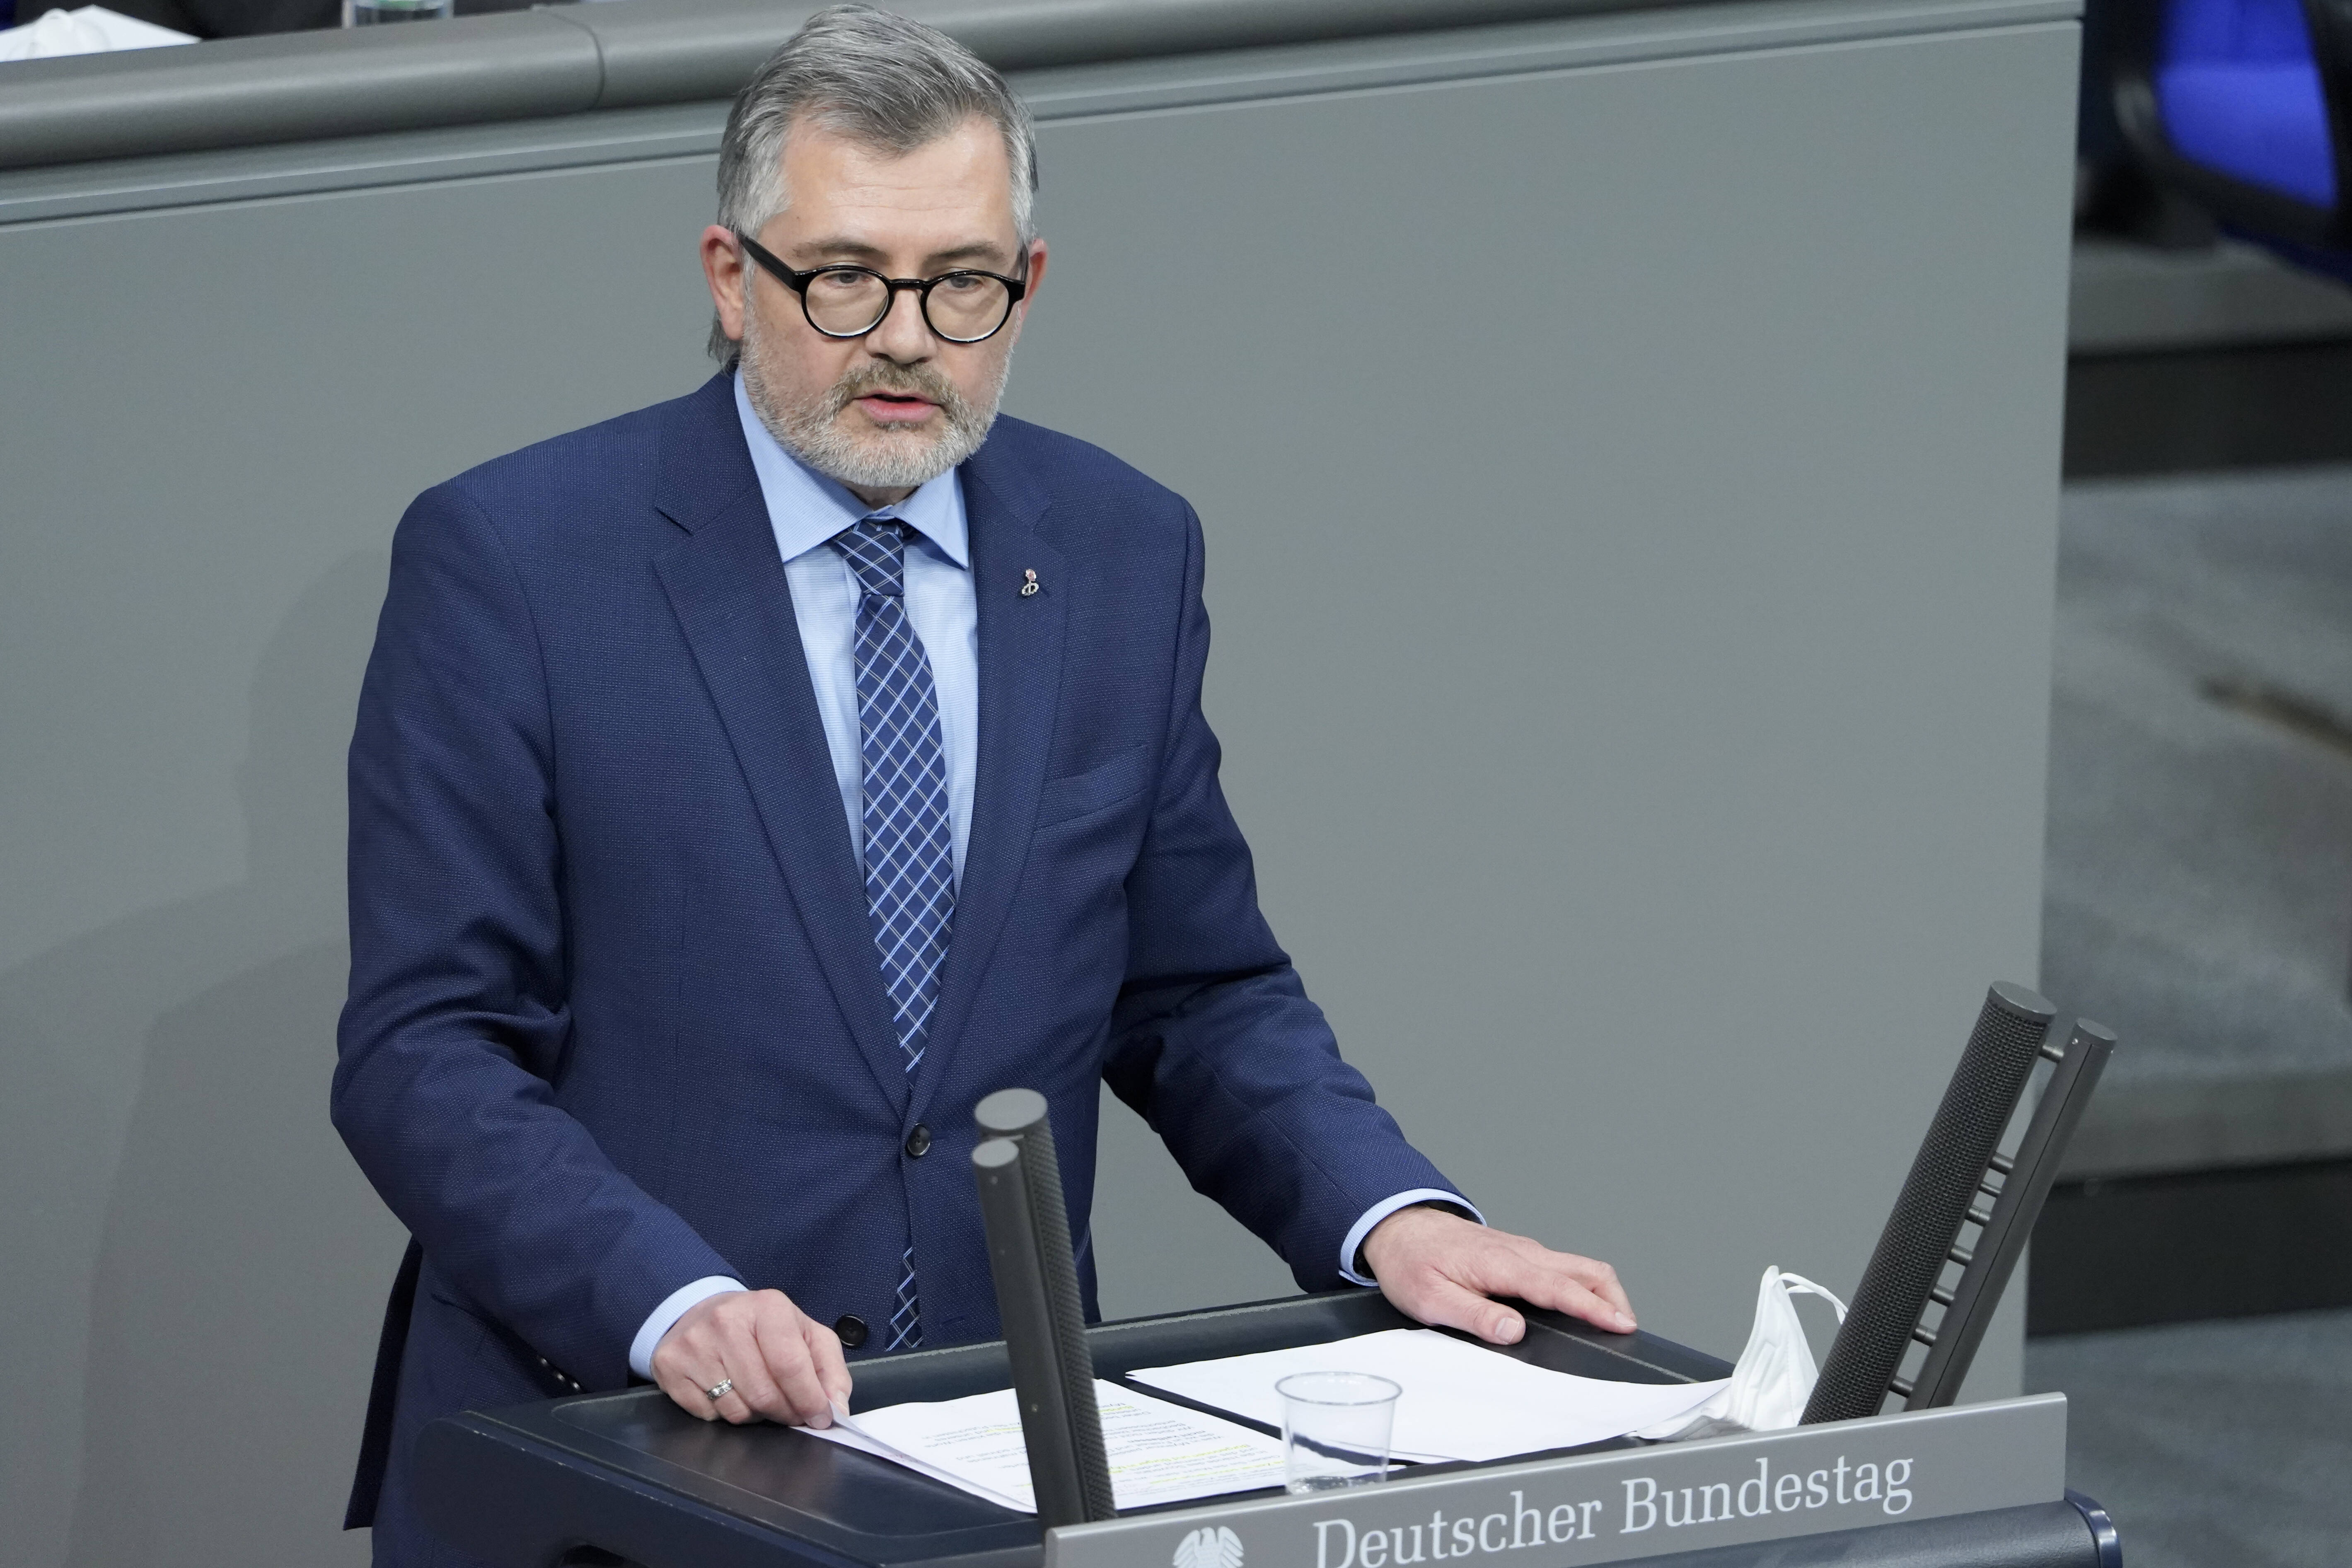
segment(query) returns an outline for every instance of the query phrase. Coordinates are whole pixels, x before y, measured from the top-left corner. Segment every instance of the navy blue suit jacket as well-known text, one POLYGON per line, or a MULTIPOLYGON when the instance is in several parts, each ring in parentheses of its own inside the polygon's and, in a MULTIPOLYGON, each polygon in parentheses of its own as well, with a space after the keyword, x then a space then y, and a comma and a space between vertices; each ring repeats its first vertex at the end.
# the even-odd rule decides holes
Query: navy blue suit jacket
POLYGON ((1088 1216, 1100 1080, 1150 1121, 1192 1181, 1278 1251, 1305 1289, 1333 1288, 1347 1228, 1390 1194, 1451 1184, 1412 1148, 1350 1067, 1257 910, 1251 858, 1218 785, 1218 748, 1199 706, 1208 641, 1199 522, 1183 500, 1094 447, 1007 417, 963 468, 979 616, 979 749, 975 808, 940 999, 919 1070, 903 1072, 851 841, 762 496, 723 374, 690 395, 499 458, 421 495, 403 519, 350 758, 352 978, 332 1094, 335 1121, 367 1175, 417 1242, 388 1324, 352 1522, 377 1514, 379 1561, 431 1561, 406 1508, 405 1455, 422 1424, 456 1410, 626 1384, 628 1345, 647 1313, 682 1284, 718 1273, 783 1290, 815 1319, 888 1321, 903 1249, 912 1244, 927 1345, 995 1337, 998 1323, 970 1163, 975 1101, 1010 1085, 1049 1099, 1090 1313, 1095 1306, 1088 1216), (920 1159, 905 1150, 918 1122, 936 1139, 920 1159))

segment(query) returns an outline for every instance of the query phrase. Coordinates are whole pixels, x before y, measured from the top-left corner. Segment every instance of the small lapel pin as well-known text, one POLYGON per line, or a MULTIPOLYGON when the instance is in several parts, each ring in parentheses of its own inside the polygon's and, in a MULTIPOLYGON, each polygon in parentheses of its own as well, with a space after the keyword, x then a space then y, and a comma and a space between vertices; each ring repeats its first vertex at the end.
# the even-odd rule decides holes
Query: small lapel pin
POLYGON ((1025 597, 1034 595, 1040 588, 1036 572, 1033 569, 1024 569, 1024 582, 1019 591, 1021 595, 1025 597))

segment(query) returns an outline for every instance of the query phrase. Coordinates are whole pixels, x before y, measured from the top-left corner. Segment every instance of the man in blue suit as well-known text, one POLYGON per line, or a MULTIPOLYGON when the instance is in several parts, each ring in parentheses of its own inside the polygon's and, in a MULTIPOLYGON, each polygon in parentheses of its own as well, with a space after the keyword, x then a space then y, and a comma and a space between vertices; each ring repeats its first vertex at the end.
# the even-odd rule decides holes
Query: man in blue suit
POLYGON ((1026 117, 996 75, 941 34, 848 5, 817 16, 761 71, 736 106, 720 160, 720 219, 701 240, 726 372, 692 395, 496 460, 425 493, 403 520, 351 755, 352 974, 332 1100, 338 1128, 415 1240, 389 1312, 351 1523, 374 1523, 378 1563, 457 1563, 414 1515, 407 1459, 421 1426, 452 1412, 651 1379, 699 1418, 825 1424, 858 1355, 992 1337, 998 1329, 970 1163, 976 1100, 1014 1084, 1050 1101, 1089 1311, 1095 1289, 1088 1215, 1100 1081, 1158 1130, 1192 1181, 1279 1251, 1307 1289, 1376 1282, 1408 1313, 1508 1342, 1524 1330, 1506 1294, 1630 1331, 1631 1309, 1608 1267, 1492 1230, 1373 1101, 1264 921, 1199 701, 1207 645, 1200 524, 1184 501, 1096 447, 995 414, 1015 339, 1047 268, 1030 220, 1034 157, 1026 117))

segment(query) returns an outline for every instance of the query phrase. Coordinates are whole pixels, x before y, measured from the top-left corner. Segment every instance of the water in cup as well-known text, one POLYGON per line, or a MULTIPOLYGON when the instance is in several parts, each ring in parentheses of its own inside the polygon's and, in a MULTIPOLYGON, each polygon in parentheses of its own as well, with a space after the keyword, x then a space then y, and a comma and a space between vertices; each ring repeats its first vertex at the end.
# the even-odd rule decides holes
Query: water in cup
POLYGON ((1389 1379, 1368 1373, 1328 1371, 1294 1373, 1275 1384, 1283 1400, 1286 1489, 1293 1494, 1311 1493, 1379 1482, 1387 1473, 1394 1412, 1402 1387, 1389 1379))
POLYGON ((345 27, 366 26, 393 23, 447 18, 454 15, 454 0, 342 0, 342 24, 345 27))

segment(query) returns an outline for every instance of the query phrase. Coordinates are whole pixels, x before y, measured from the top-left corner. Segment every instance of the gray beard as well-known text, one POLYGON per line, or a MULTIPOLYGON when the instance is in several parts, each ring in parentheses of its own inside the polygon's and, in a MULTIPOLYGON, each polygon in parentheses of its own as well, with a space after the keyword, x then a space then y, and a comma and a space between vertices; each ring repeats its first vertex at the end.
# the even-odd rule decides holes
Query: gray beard
POLYGON ((934 366, 866 363, 819 395, 792 406, 774 397, 756 317, 747 309, 740 349, 745 391, 755 413, 778 442, 811 468, 855 489, 914 489, 954 468, 976 452, 989 435, 1009 374, 1008 353, 982 405, 967 399, 934 366), (856 397, 879 389, 917 393, 937 404, 941 416, 933 429, 878 428, 858 436, 843 427, 840 417, 856 397))

